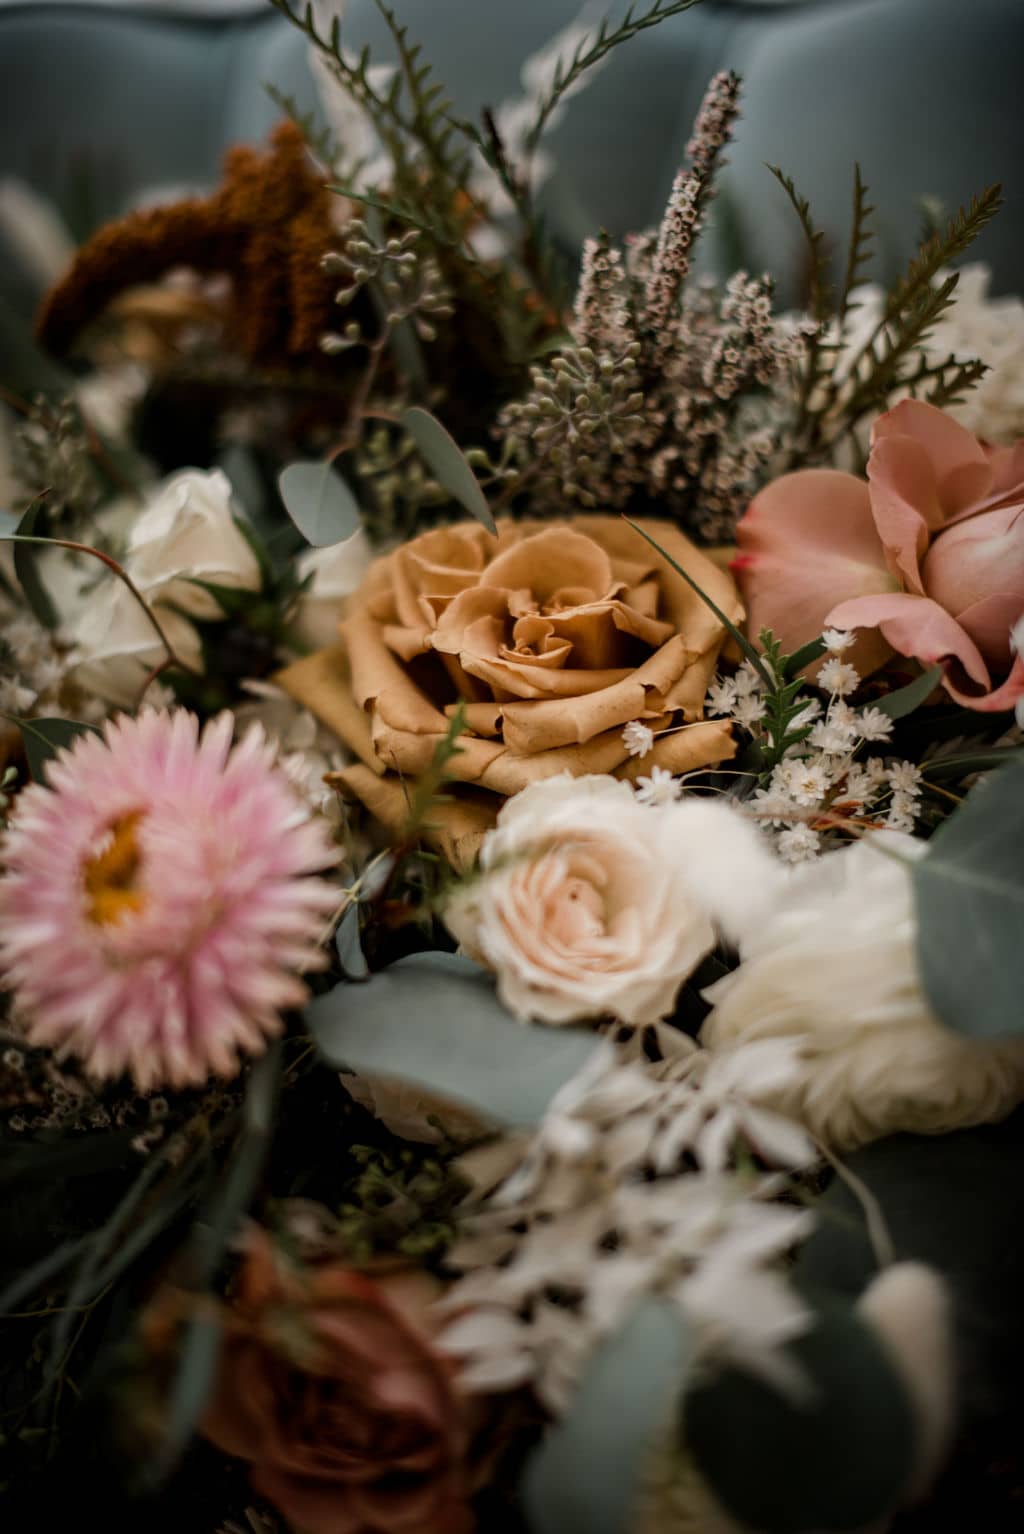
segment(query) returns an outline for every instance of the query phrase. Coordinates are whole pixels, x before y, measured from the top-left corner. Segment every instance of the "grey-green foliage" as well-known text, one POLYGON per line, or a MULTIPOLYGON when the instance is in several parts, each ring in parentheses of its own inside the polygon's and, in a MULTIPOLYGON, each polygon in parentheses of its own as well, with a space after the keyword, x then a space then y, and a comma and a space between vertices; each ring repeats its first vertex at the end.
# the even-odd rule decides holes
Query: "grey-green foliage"
POLYGON ((1017 759, 978 784, 964 804, 934 833, 925 855, 910 866, 917 908, 917 955, 924 987, 935 1013, 950 1027, 971 1037, 988 1040, 1020 1036, 1024 1029, 1024 761, 1017 759))
POLYGON ((587 1062, 599 1041, 585 1030, 546 1028, 518 1023, 497 999, 493 978, 470 961, 434 951, 402 959, 359 986, 345 983, 310 1003, 305 1020, 322 1056, 332 1065, 413 1084, 475 1108, 485 1118, 508 1124, 528 1124, 538 1121, 556 1090, 587 1062))
POLYGON ((666 1299, 650 1295, 641 1298, 621 1328, 598 1348, 583 1373, 567 1413, 549 1431, 527 1465, 522 1491, 531 1534, 567 1534, 572 1529, 594 1534, 631 1534, 644 1475, 653 1453, 670 1434, 688 1363, 689 1343, 681 1310, 666 1299))

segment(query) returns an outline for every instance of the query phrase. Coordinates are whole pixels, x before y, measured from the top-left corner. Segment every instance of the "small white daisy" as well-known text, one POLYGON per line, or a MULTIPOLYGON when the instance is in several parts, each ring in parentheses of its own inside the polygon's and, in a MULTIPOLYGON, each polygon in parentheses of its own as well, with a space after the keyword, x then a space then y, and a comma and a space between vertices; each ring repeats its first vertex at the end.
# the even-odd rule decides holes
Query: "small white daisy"
POLYGON ((878 796, 879 784, 861 765, 855 765, 848 770, 842 797, 867 806, 878 796))
POLYGON ((827 755, 844 756, 852 750, 856 737, 853 727, 837 722, 830 716, 814 725, 809 738, 810 744, 817 750, 827 755))
POLYGON ((750 661, 744 661, 737 670, 733 683, 738 696, 743 697, 749 696, 760 691, 763 684, 761 677, 750 661))
POLYGON ((650 776, 637 777, 635 788, 637 801, 652 806, 662 806, 672 803, 679 798, 683 791, 683 783, 668 770, 656 765, 651 768, 650 776))
POLYGON ((738 697, 733 707, 731 717, 743 727, 749 730, 765 716, 765 702, 759 695, 750 694, 738 697))
POLYGON ((622 731, 622 739, 630 756, 641 758, 645 756, 652 750, 654 743, 654 736, 653 731, 639 720, 632 720, 625 725, 622 731))
POLYGON ((831 774, 823 763, 808 758, 794 763, 794 769, 789 784, 789 791, 797 803, 811 808, 821 803, 832 785, 831 774))
POLYGON ((916 795, 920 794, 920 786, 922 774, 919 768, 911 762, 903 760, 889 763, 886 770, 886 775, 894 791, 916 795))
POLYGON ((855 643, 855 636, 851 632, 828 628, 822 632, 821 639, 827 651, 833 655, 842 655, 855 643))
POLYGON ((879 741, 888 739, 893 729, 893 720, 880 709, 873 707, 869 707, 860 711, 856 718, 856 730, 864 741, 879 741))
POLYGON ((822 703, 816 698, 811 698, 805 702, 799 713, 792 718, 790 729, 796 730, 809 726, 820 718, 822 714, 822 703))
POLYGON ((821 667, 817 676, 818 685, 830 692, 841 697, 853 692, 860 683, 860 675, 853 666, 834 657, 830 657, 821 667))
POLYGON ((779 855, 787 863, 796 863, 806 861, 817 856, 820 850, 820 837, 808 825, 800 823, 779 833, 776 844, 779 855))
POLYGON ((709 688, 707 694, 707 712, 713 715, 726 715, 731 713, 737 698, 737 691, 735 682, 728 678, 716 678, 709 688))

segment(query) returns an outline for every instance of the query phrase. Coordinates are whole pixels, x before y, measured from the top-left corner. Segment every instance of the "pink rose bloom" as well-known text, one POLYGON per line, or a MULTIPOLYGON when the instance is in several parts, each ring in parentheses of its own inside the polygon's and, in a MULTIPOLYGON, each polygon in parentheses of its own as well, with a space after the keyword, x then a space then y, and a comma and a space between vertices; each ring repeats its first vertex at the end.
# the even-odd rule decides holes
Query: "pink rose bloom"
POLYGON ((986 711, 1010 710, 1024 694, 1024 658, 1013 653, 1009 634, 1024 612, 1024 439, 1011 448, 989 448, 940 409, 909 399, 879 418, 873 428, 867 481, 828 468, 798 471, 773 482, 754 499, 738 530, 739 555, 733 563, 747 603, 751 633, 769 626, 790 653, 828 627, 862 630, 851 658, 864 673, 879 668, 895 651, 928 666, 943 664, 946 691, 964 707, 986 711))

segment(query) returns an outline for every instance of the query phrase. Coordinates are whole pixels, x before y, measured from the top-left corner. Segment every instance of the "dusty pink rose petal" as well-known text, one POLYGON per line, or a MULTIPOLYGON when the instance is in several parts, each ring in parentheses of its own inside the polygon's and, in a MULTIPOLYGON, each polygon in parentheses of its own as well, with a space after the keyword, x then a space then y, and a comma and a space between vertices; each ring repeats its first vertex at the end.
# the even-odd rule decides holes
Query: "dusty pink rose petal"
MULTIPOLYGON (((762 628, 770 628, 786 652, 792 652, 824 630, 829 612, 838 602, 855 594, 896 591, 899 582, 889 573, 874 524, 868 486, 851 475, 822 468, 789 473, 765 488, 754 500, 738 529, 739 554, 732 564, 748 608, 747 632, 756 636, 762 628)), ((876 669, 891 655, 891 649, 878 634, 861 635, 850 659, 864 672, 876 669)))
MULTIPOLYGON (((917 400, 904 400, 875 421, 872 433, 872 455, 885 444, 897 441, 903 446, 915 446, 914 463, 927 465, 928 477, 938 505, 938 516, 928 518, 929 526, 939 526, 987 494, 992 482, 992 456, 971 432, 936 407, 917 400)), ((924 505, 919 502, 919 509, 924 512, 924 505)))
POLYGON ((386 1274, 376 1280, 336 1264, 297 1270, 275 1250, 264 1231, 251 1229, 233 1306, 224 1317, 224 1342, 216 1385, 202 1429, 221 1449, 251 1462, 253 1485, 303 1534, 469 1534, 473 1527, 466 1458, 472 1411, 455 1388, 453 1364, 433 1350, 431 1306, 443 1289, 439 1282, 421 1271, 386 1274))
POLYGON ((987 712, 1012 707, 1020 695, 1009 642, 1010 630, 1024 613, 1024 443, 994 451, 932 405, 903 401, 874 424, 867 486, 852 476, 822 470, 786 475, 758 495, 737 532, 741 553, 735 564, 750 615, 749 633, 771 626, 789 652, 814 638, 825 625, 858 630, 853 662, 863 674, 877 668, 894 649, 927 665, 943 664, 947 691, 965 706, 987 712))
POLYGON ((969 678, 987 691, 991 688, 991 680, 982 655, 960 625, 937 603, 928 598, 908 593, 894 593, 884 596, 855 598, 840 604, 828 614, 828 626, 849 629, 877 627, 895 650, 928 666, 955 660, 960 662, 969 678))

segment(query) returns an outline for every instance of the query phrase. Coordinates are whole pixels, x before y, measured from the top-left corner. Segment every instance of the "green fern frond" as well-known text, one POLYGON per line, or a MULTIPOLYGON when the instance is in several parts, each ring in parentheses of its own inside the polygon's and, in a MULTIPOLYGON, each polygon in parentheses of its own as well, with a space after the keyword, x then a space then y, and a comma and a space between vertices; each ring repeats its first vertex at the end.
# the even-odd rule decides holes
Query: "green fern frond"
POLYGON ((832 297, 828 276, 830 250, 824 232, 817 228, 811 215, 809 201, 798 192, 792 179, 783 172, 780 167, 769 164, 767 168, 782 187, 797 216, 805 239, 810 260, 809 277, 809 310, 814 319, 823 327, 832 312, 832 297))
POLYGON ((538 106, 537 113, 526 137, 525 144, 527 156, 532 155, 538 146, 553 113, 563 98, 582 76, 615 49, 645 30, 689 9, 700 0, 654 0, 654 4, 640 16, 636 15, 636 3, 630 4, 621 22, 613 28, 608 19, 602 20, 594 34, 581 40, 567 65, 558 64, 551 82, 538 106))
POLYGON ((924 395, 926 401, 941 408, 948 405, 962 403, 965 396, 990 370, 989 365, 977 359, 961 360, 951 354, 946 360, 922 371, 921 376, 910 381, 913 387, 929 379, 931 386, 924 395))
POLYGON ((298 128, 311 151, 324 166, 335 167, 341 155, 340 147, 329 129, 318 124, 315 112, 303 112, 293 97, 270 83, 264 83, 264 89, 270 98, 293 124, 298 128))
POLYGON ((837 325, 839 336, 836 347, 841 346, 851 308, 850 303, 851 293, 859 283, 873 254, 872 246, 876 234, 868 221, 876 210, 867 200, 868 189, 862 180, 859 164, 855 162, 851 229, 843 278, 836 310, 837 325))

